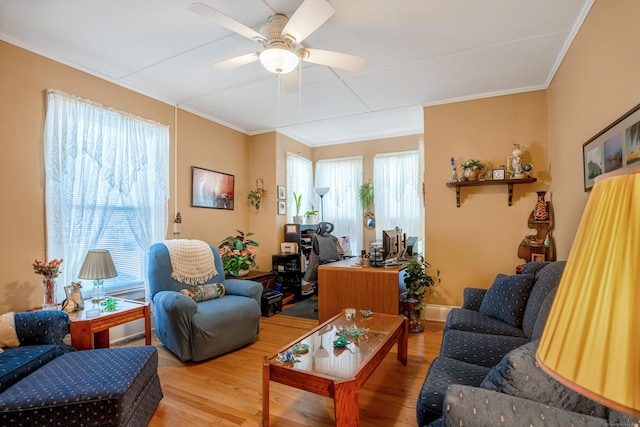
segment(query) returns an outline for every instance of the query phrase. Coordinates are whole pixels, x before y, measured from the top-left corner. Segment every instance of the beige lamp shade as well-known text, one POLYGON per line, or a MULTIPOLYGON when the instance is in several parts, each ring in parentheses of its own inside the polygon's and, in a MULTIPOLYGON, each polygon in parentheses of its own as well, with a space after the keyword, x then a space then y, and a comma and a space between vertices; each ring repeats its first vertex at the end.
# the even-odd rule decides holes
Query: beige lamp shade
POLYGON ((629 172, 605 176, 594 185, 573 243, 537 353, 537 359, 547 373, 562 383, 582 394, 609 407, 636 417, 640 416, 640 168, 629 172))
POLYGON ((118 275, 109 250, 95 249, 88 251, 78 274, 78 278, 82 279, 101 280, 115 277, 118 275))

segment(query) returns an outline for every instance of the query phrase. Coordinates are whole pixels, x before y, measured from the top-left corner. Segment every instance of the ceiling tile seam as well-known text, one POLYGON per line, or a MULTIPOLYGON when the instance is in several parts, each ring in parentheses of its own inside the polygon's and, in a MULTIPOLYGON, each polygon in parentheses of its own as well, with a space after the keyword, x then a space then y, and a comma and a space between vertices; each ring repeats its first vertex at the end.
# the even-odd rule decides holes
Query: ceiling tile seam
POLYGON ((180 52, 150 64, 149 64, 127 74, 123 75, 120 79, 126 79, 157 66, 187 54, 193 51, 224 40, 224 39, 235 36, 233 33, 223 37, 215 40, 209 41, 193 47, 180 51, 180 52))

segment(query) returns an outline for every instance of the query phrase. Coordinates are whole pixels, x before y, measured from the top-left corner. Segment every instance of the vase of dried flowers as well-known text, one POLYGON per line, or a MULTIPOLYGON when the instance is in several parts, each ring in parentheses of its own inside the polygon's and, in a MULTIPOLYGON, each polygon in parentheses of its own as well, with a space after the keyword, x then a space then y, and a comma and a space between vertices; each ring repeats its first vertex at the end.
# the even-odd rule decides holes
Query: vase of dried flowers
POLYGON ((58 260, 54 259, 46 263, 36 259, 33 263, 34 272, 42 276, 41 283, 42 281, 43 297, 43 310, 53 310, 57 309, 57 278, 60 273, 60 265, 63 261, 63 259, 58 260))

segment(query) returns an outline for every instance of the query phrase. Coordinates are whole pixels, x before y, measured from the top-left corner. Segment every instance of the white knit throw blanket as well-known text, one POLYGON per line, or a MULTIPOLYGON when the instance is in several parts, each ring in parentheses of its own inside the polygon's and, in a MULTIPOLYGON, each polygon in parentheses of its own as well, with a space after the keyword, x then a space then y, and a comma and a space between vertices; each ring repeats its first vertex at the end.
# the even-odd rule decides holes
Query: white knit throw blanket
POLYGON ((191 285, 198 285, 206 282, 217 274, 215 263, 214 256, 210 247, 207 243, 200 240, 178 239, 163 241, 169 252, 172 269, 172 278, 179 282, 191 285))

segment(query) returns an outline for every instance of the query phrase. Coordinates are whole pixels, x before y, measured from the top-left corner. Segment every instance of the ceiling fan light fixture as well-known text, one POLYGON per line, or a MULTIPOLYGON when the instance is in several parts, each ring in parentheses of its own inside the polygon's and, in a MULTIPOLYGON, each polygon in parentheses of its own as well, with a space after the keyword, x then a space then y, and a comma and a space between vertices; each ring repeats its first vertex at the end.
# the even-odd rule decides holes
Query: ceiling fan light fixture
POLYGON ((294 70, 299 62, 299 57, 292 51, 284 47, 277 46, 273 46, 264 50, 259 54, 259 58, 264 67, 270 72, 278 74, 285 74, 294 70))

